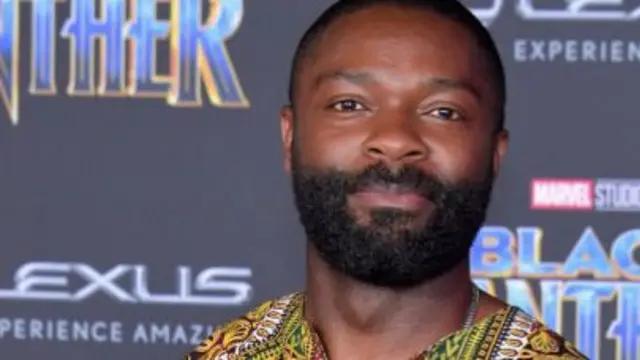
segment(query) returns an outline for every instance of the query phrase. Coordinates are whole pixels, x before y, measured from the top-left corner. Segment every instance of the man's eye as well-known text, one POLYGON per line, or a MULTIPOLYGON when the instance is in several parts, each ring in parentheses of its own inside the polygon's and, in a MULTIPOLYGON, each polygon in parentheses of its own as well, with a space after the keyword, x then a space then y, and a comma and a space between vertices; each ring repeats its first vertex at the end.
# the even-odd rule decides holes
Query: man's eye
POLYGON ((429 115, 445 120, 457 120, 462 116, 457 111, 450 108, 442 107, 440 107, 430 112, 429 115))
POLYGON ((337 102, 332 105, 332 108, 337 111, 344 112, 361 111, 366 109, 362 104, 356 101, 352 100, 342 100, 337 102))

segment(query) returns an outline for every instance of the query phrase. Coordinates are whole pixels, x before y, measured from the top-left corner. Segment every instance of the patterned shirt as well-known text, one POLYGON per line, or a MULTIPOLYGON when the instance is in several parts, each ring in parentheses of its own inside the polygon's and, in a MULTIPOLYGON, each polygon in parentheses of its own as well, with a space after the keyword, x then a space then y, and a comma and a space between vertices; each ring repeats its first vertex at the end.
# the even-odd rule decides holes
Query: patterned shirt
MULTIPOLYGON (((320 339, 303 317, 304 297, 303 293, 295 293, 290 295, 266 302, 244 315, 218 328, 183 360, 328 360, 320 339)), ((507 360, 524 359, 547 360, 589 360, 574 347, 560 336, 515 307, 508 307, 485 318, 468 329, 461 330, 443 338, 414 360, 507 360)))

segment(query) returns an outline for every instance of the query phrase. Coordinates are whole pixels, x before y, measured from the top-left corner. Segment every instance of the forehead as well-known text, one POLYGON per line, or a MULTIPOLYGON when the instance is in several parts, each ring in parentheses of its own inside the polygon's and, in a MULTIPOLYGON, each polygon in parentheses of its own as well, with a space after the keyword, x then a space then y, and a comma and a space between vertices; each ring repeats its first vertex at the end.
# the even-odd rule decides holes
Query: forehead
POLYGON ((318 40, 311 54, 307 66, 303 66, 300 76, 302 82, 311 81, 321 73, 331 71, 367 69, 381 69, 389 75, 408 76, 418 73, 422 75, 465 80, 476 83, 478 87, 486 90, 486 84, 489 80, 482 51, 476 43, 475 37, 462 25, 437 13, 420 9, 398 7, 386 5, 378 5, 349 14, 344 15, 332 23, 318 40))

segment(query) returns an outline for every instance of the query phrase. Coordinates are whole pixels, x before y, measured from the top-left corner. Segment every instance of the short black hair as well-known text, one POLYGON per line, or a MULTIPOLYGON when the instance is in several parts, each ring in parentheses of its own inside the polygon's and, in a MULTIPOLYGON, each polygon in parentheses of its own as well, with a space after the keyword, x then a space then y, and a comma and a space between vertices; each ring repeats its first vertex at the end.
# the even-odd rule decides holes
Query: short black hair
POLYGON ((392 5, 400 7, 409 7, 434 12, 455 21, 470 31, 485 54, 488 66, 492 76, 498 97, 498 112, 496 122, 496 132, 504 129, 506 94, 506 83, 504 67, 497 47, 489 31, 468 8, 457 0, 338 0, 321 14, 302 36, 296 48, 291 66, 288 91, 289 102, 294 106, 294 95, 296 90, 297 78, 301 65, 329 26, 342 17, 376 5, 392 5))

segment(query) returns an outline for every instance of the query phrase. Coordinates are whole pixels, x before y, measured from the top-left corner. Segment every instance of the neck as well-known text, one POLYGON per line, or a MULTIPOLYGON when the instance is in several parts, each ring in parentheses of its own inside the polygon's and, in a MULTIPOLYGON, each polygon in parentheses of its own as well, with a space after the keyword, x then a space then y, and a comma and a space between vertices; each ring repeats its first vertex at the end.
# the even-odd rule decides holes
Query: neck
POLYGON ((327 265, 311 246, 308 251, 307 300, 305 307, 305 315, 322 339, 326 350, 330 354, 332 359, 341 359, 408 358, 416 355, 443 337, 461 329, 471 300, 470 277, 468 261, 465 261, 445 275, 415 287, 401 290, 373 286, 360 282, 336 272, 327 265))

